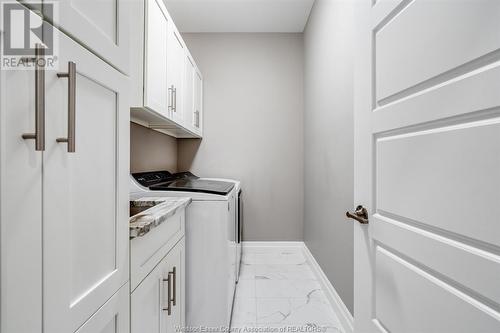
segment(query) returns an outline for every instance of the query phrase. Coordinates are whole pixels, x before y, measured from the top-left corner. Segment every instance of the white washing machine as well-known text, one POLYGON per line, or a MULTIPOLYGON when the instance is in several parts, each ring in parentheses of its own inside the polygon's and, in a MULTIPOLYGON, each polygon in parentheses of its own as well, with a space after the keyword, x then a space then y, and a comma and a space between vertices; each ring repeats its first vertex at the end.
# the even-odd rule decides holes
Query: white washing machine
POLYGON ((185 235, 186 253, 186 326, 229 327, 235 291, 235 285, 238 279, 241 256, 241 197, 240 182, 235 180, 206 178, 199 178, 189 173, 181 173, 173 175, 165 171, 132 174, 130 192, 131 200, 143 197, 153 196, 178 197, 191 197, 193 201, 188 207, 186 213, 186 231, 185 235))

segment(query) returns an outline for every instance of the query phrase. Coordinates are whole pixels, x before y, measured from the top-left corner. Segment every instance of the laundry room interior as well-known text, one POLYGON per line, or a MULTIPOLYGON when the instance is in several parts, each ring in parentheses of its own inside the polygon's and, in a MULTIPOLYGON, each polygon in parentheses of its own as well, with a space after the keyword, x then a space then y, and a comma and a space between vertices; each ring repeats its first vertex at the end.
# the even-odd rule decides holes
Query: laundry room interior
POLYGON ((429 333, 500 333, 500 222, 495 213, 500 193, 500 0, 0 0, 0 333, 429 333))

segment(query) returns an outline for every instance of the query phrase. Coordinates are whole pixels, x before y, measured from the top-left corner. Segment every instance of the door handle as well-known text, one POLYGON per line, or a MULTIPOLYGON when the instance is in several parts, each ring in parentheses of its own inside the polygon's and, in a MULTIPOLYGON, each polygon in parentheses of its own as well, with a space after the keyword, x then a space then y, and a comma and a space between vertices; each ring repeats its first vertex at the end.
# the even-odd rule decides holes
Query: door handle
POLYGON ((362 205, 358 205, 356 209, 354 213, 354 214, 348 211, 347 210, 346 215, 347 217, 355 220, 362 224, 367 224, 369 223, 368 212, 362 205))
MULTIPOLYGON (((167 311, 167 315, 170 316, 171 314, 172 309, 171 302, 171 293, 170 295, 171 288, 171 284, 172 282, 170 277, 170 273, 169 271, 167 279, 163 278, 162 282, 167 282, 167 306, 162 308, 163 311, 167 311)), ((162 296, 163 298, 163 295, 162 296)))
POLYGON ((68 73, 57 73, 58 78, 68 78, 68 132, 66 138, 57 138, 55 142, 62 143, 67 143, 67 151, 71 153, 75 152, 75 135, 76 101, 76 64, 71 61, 68 64, 68 73))
POLYGON ((172 305, 175 306, 176 306, 176 268, 174 265, 172 272, 169 272, 170 277, 171 275, 173 287, 172 294, 172 299, 171 297, 172 305))
POLYGON ((45 61, 44 59, 45 51, 44 45, 38 43, 36 46, 34 58, 26 59, 28 61, 33 61, 35 64, 35 133, 25 133, 21 135, 24 140, 35 139, 35 151, 45 151, 45 67, 44 69, 45 61))

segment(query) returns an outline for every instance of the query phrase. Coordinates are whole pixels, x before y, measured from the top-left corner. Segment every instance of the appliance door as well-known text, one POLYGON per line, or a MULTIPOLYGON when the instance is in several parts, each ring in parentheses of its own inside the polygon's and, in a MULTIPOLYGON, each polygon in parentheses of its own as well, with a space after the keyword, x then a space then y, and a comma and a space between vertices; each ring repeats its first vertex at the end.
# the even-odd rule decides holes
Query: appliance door
POLYGON ((237 252, 236 257, 236 282, 238 282, 240 273, 242 253, 242 234, 243 220, 242 197, 242 192, 240 188, 237 196, 236 213, 236 248, 237 252))

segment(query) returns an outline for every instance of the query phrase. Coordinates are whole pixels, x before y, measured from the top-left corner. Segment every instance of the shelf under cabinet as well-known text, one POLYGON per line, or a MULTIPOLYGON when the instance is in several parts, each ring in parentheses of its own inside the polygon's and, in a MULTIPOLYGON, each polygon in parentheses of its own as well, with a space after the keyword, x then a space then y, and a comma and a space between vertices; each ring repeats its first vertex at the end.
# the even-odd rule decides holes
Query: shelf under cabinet
POLYGON ((131 122, 133 122, 151 129, 171 136, 177 138, 196 138, 200 139, 203 137, 201 135, 191 130, 190 130, 158 113, 147 108, 131 108, 131 122))

